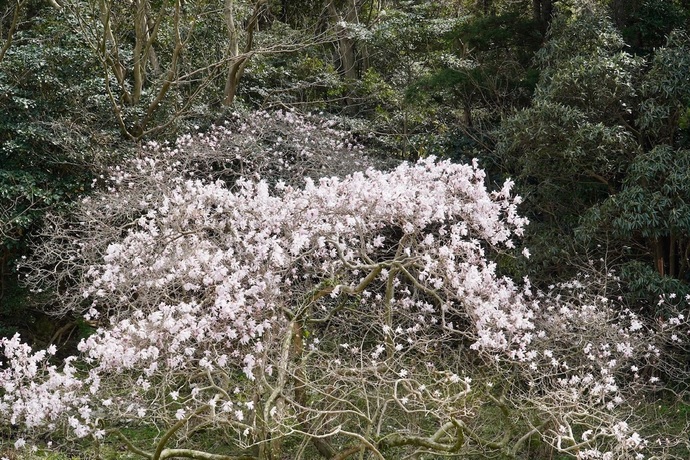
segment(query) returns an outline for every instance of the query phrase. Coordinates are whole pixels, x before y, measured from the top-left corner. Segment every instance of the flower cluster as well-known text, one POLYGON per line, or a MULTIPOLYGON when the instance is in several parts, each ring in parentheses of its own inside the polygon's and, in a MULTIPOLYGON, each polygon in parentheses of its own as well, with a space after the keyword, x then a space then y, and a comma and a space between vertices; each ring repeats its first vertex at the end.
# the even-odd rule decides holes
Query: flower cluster
MULTIPOLYGON (((250 174, 240 178, 225 170, 236 161, 260 161, 242 150, 223 163, 231 145, 259 132, 259 122, 180 139, 175 147, 152 146, 135 159, 103 176, 108 189, 82 202, 79 220, 42 252, 67 265, 73 296, 62 308, 82 313, 98 330, 79 344, 80 355, 69 359, 60 370, 46 363, 50 350, 33 353, 15 337, 1 342, 10 366, 2 369, 0 411, 28 437, 36 427, 60 427, 75 435, 101 437, 124 420, 152 424, 166 434, 153 443, 184 442, 197 429, 216 429, 240 450, 256 444, 274 450, 282 437, 309 438, 331 457, 336 455, 328 440, 343 445, 350 439, 367 439, 367 450, 425 446, 438 451, 478 455, 488 447, 515 454, 536 434, 560 451, 584 458, 638 456, 647 445, 629 419, 632 399, 653 382, 640 370, 654 368, 660 360, 663 337, 679 338, 688 323, 680 314, 664 324, 663 333, 579 280, 534 294, 527 279, 519 284, 498 274, 495 254, 529 257, 515 245, 528 222, 516 212, 520 199, 511 195, 512 181, 493 193, 485 189, 486 176, 476 161, 468 166, 430 158, 384 171, 371 168, 340 177, 280 176, 281 167, 265 181, 250 174), (481 439, 487 406, 506 414, 506 437, 500 442, 481 439), (429 434, 417 420, 423 416, 439 429, 429 434)), ((290 113, 256 118, 294 128, 304 121, 290 113)), ((310 159, 310 143, 303 139, 304 148, 294 155, 310 159)), ((352 150, 337 142, 321 148, 352 150)), ((257 174, 273 171, 251 163, 257 174)), ((300 129, 309 139, 320 131, 300 129)))
MULTIPOLYGON (((232 190, 222 182, 179 176, 139 199, 140 216, 125 225, 126 235, 103 249, 101 261, 84 269, 81 300, 86 303, 86 317, 102 326, 79 346, 84 361, 92 368, 81 383, 94 396, 93 407, 106 406, 110 415, 146 418, 153 410, 160 419, 167 410, 173 419, 195 411, 212 400, 239 423, 243 417, 240 401, 250 399, 249 390, 233 383, 231 389, 217 383, 217 372, 241 371, 249 384, 260 376, 264 380, 286 363, 274 362, 275 338, 284 335, 291 318, 307 315, 303 310, 313 292, 326 288, 329 294, 311 305, 313 318, 330 316, 339 299, 357 297, 361 312, 388 310, 388 328, 404 327, 408 345, 430 328, 475 342, 475 346, 499 349, 521 346, 521 332, 531 329, 530 315, 511 281, 497 276, 485 253, 489 248, 512 247, 512 236, 521 234, 526 221, 516 214, 516 200, 509 196, 510 182, 500 192, 490 193, 484 188, 484 172, 475 165, 460 165, 428 159, 414 165, 404 164, 389 173, 369 169, 343 178, 307 179, 305 188, 295 188, 280 181, 273 190, 265 183, 239 179, 232 190), (174 405, 164 399, 148 400, 175 392, 181 396, 174 405), (214 386, 194 380, 206 371, 214 386), (394 325, 397 310, 404 312, 405 320, 394 325)), ((133 170, 162 181, 175 168, 163 158, 136 159, 133 170)), ((115 170, 108 197, 115 193, 124 199, 131 187, 131 171, 115 170)), ((4 397, 26 402, 32 399, 8 387, 4 397)), ((98 195, 84 204, 102 200, 98 195)))

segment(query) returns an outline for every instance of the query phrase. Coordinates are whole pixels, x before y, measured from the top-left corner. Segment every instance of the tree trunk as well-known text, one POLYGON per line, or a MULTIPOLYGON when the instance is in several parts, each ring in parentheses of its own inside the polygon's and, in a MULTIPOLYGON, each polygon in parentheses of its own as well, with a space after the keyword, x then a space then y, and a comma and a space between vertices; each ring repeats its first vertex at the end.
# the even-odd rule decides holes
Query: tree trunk
POLYGON ((234 0, 226 0, 224 13, 228 36, 230 52, 230 67, 226 79, 223 95, 223 105, 228 106, 232 105, 237 92, 242 75, 252 53, 254 33, 258 25, 258 20, 263 6, 263 0, 257 0, 254 6, 254 10, 247 26, 246 33, 246 43, 243 51, 240 51, 239 42, 239 36, 235 18, 234 0))
POLYGON ((550 24, 553 12, 553 0, 542 0, 541 21, 547 29, 549 24, 550 24))
POLYGON ((680 258, 679 264, 679 268, 678 279, 685 280, 688 273, 688 269, 690 264, 690 244, 685 237, 679 245, 678 249, 680 258))
POLYGON ((539 22, 541 18, 541 0, 532 0, 532 15, 533 19, 535 22, 539 22))
POLYGON ((147 8, 146 15, 146 30, 147 50, 146 54, 148 63, 151 67, 152 71, 155 76, 159 76, 162 72, 157 54, 153 45, 155 41, 155 36, 157 33, 157 29, 155 21, 151 19, 150 11, 147 8))
POLYGON ((357 23, 357 8, 354 0, 349 0, 344 17, 340 15, 332 1, 329 2, 328 8, 331 18, 336 24, 335 29, 338 42, 338 53, 340 68, 341 72, 346 79, 356 79, 358 75, 357 65, 355 51, 355 41, 349 35, 346 28, 340 24, 344 22, 349 23, 357 23))
MULTIPOLYGON (((22 0, 17 2, 14 8, 11 21, 6 35, 4 39, 4 43, 0 49, 0 62, 2 62, 7 51, 11 45, 13 38, 14 34, 19 23, 19 19, 21 11, 25 4, 27 0, 22 0)), ((0 32, 0 38, 2 35, 1 30, 0 32)))
POLYGON ((356 61, 354 47, 355 47, 354 40, 342 36, 339 40, 339 49, 341 61, 341 64, 345 78, 353 80, 357 78, 358 74, 356 65, 356 61))
POLYGON ((6 277, 9 272, 8 262, 10 258, 10 252, 5 244, 0 247, 0 301, 2 301, 6 294, 6 277))
POLYGON ((119 87, 120 96, 125 104, 130 104, 132 101, 132 94, 127 90, 126 77, 126 70, 120 59, 119 52, 119 44, 113 33, 111 22, 112 18, 111 13, 111 5, 109 1, 105 0, 99 1, 100 14, 100 18, 103 28, 103 37, 98 52, 100 53, 105 72, 106 85, 108 85, 109 76, 107 75, 109 70, 112 71, 118 83, 119 87))
POLYGON ((668 271, 670 277, 677 277, 678 273, 677 260, 677 241, 676 236, 674 231, 671 231, 669 243, 669 273, 668 271))
POLYGON ((482 12, 483 15, 489 15, 492 11, 492 1, 490 0, 477 0, 477 7, 479 7, 482 12))
POLYGON ((247 58, 240 56, 231 63, 226 80, 223 96, 223 105, 230 107, 232 105, 238 89, 240 80, 243 73, 247 58))
MULTIPOLYGON (((293 347, 292 351, 295 364, 294 399, 300 406, 307 407, 309 403, 307 395, 306 381, 307 376, 300 362, 304 352, 304 345, 303 340, 304 326, 298 322, 295 321, 293 331, 293 347)), ((312 443, 319 453, 324 457, 329 459, 335 456, 337 452, 335 450, 326 439, 315 437, 311 438, 312 443)), ((303 412, 298 412, 297 419, 301 430, 305 432, 310 432, 311 428, 306 416, 303 412)))
POLYGON ((224 10, 225 19, 228 36, 229 51, 231 60, 230 66, 226 80, 223 96, 223 104, 227 106, 232 105, 236 93, 238 81, 237 79, 239 47, 239 40, 237 28, 235 22, 234 0, 226 0, 224 10))
POLYGON ((465 104, 463 104, 463 122, 464 122, 466 126, 471 128, 473 124, 472 115, 472 107, 469 101, 465 101, 465 104))
POLYGON ((550 23, 553 12, 553 0, 532 0, 532 6, 533 20, 539 24, 544 34, 548 29, 550 23))
POLYGON ((146 61, 145 50, 147 39, 147 28, 145 10, 145 0, 137 0, 133 6, 135 9, 134 19, 135 45, 133 51, 133 67, 132 71, 133 75, 132 103, 136 104, 140 101, 145 82, 146 66, 146 61))
POLYGON ((657 271, 661 276, 665 276, 665 265, 664 246, 664 242, 662 237, 657 237, 654 243, 654 249, 655 267, 657 271))

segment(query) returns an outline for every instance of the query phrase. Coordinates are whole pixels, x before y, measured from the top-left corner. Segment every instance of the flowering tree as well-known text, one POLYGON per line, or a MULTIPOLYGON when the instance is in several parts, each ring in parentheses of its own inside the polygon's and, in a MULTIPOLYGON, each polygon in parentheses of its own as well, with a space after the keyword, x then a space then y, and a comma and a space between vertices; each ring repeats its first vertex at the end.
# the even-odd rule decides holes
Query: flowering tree
POLYGON ((102 174, 93 184, 95 188, 103 187, 108 191, 85 199, 71 215, 54 214, 46 217, 48 223, 40 237, 45 243, 34 248, 32 260, 22 262, 29 275, 25 281, 33 291, 49 290, 55 294, 47 308, 54 314, 83 313, 88 304, 83 301, 82 290, 90 281, 84 277, 87 267, 101 262, 109 246, 136 224, 137 219, 153 210, 161 196, 169 194, 183 180, 223 181, 229 189, 234 189, 239 178, 262 179, 272 186, 281 181, 289 185, 303 185, 305 176, 313 179, 364 170, 370 167, 384 169, 392 167, 391 163, 362 154, 362 148, 346 133, 337 129, 330 121, 286 111, 270 112, 255 111, 236 113, 221 125, 213 127, 207 132, 181 136, 173 145, 149 143, 126 165, 102 174))
MULTIPOLYGON (((74 278, 84 305, 69 303, 64 307, 80 311, 99 328, 79 345, 80 356, 70 357, 60 370, 46 361, 56 348, 33 352, 16 337, 1 341, 7 365, 0 373, 0 411, 15 428, 17 449, 47 429, 78 437, 117 438, 132 453, 155 460, 176 457, 212 460, 279 459, 289 446, 291 457, 344 459, 359 453, 381 459, 428 453, 486 458, 486 454, 517 458, 537 437, 559 451, 580 458, 636 458, 647 445, 630 419, 634 397, 651 382, 636 370, 653 368, 660 355, 655 332, 632 313, 621 313, 582 283, 558 287, 550 294, 532 294, 526 281, 522 287, 498 274, 489 254, 514 250, 513 237, 520 236, 526 223, 515 211, 519 199, 510 195, 511 181, 493 193, 484 188, 485 176, 477 164, 461 165, 429 159, 383 172, 371 169, 339 178, 306 179, 304 187, 247 179, 225 182, 190 172, 173 150, 157 148, 110 175, 111 189, 83 203, 86 210, 101 199, 111 207, 103 224, 116 223, 101 256, 84 251, 70 256, 90 263, 74 278), (144 443, 131 441, 120 429, 123 423, 154 426, 159 434, 144 443), (200 432, 212 432, 222 448, 202 447, 194 440, 200 432), (133 218, 124 226, 114 216, 133 218)), ((210 144, 206 136, 179 142, 189 152, 210 144)), ((685 317, 674 317, 670 328, 684 328, 685 317)))

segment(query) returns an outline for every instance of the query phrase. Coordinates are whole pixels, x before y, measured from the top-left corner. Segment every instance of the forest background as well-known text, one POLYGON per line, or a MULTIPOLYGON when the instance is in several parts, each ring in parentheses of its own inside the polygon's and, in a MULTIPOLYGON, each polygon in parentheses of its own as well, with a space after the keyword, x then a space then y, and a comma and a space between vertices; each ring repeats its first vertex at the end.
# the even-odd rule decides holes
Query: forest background
MULTIPOLYGON (((19 335, 34 346, 73 350, 77 340, 93 333, 93 327, 79 315, 64 314, 73 271, 45 289, 41 282, 22 281, 32 266, 53 274, 67 266, 36 249, 57 234, 45 226, 69 218, 83 198, 106 188, 105 172, 139 155, 146 146, 169 144, 187 133, 212 132, 214 125, 252 123, 253 140, 233 143, 261 160, 262 173, 290 160, 290 147, 279 143, 294 134, 281 122, 262 122, 259 114, 298 113, 346 133, 379 165, 437 157, 468 164, 475 158, 486 173, 486 185, 493 189, 510 177, 523 200, 518 211, 530 221, 522 241, 531 254, 529 261, 503 254, 495 257, 499 273, 517 280, 527 277, 541 290, 585 273, 616 272, 618 285, 611 294, 650 322, 666 320, 672 313, 666 300, 690 295, 690 7, 688 0, 515 1, 291 0, 5 0, 0 8, 0 337, 19 335), (269 148, 286 152, 287 157, 261 155, 269 148), (42 260, 24 267, 23 260, 42 260)), ((682 390, 690 381, 671 382, 681 398, 665 400, 663 407, 687 417, 690 407, 682 390)), ((248 160, 238 159, 222 168, 243 170, 248 160)), ((333 175, 352 172, 327 161, 333 175)))

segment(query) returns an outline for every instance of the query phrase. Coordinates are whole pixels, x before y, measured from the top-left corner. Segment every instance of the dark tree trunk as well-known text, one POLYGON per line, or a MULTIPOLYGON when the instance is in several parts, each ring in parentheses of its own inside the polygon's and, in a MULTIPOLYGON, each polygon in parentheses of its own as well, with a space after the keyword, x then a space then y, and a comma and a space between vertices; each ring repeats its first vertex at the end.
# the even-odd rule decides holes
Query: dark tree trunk
POLYGON ((553 0, 532 0, 532 10, 533 20, 540 25, 543 33, 546 32, 550 24, 553 13, 553 0))

